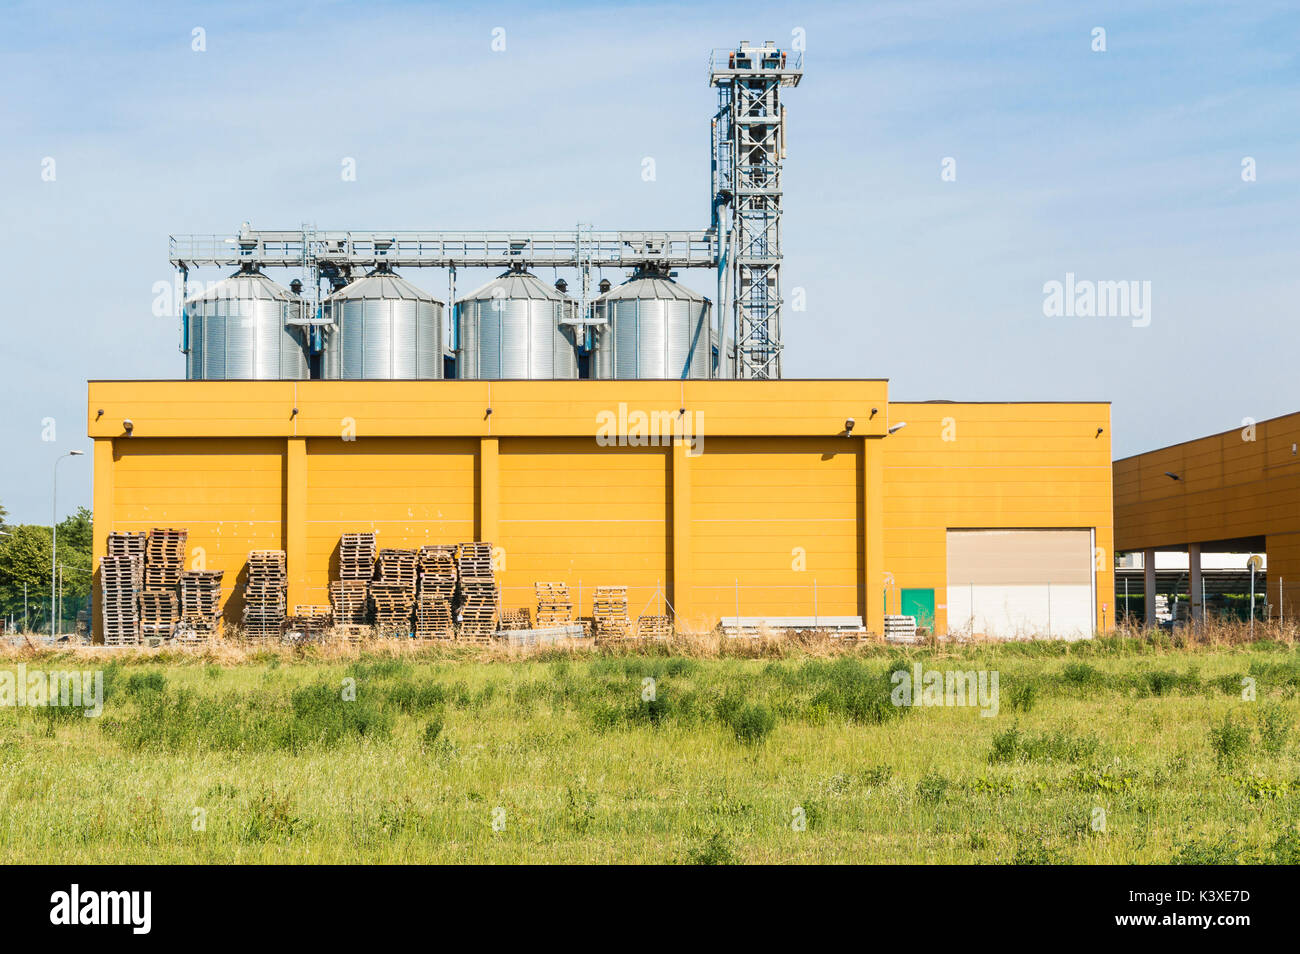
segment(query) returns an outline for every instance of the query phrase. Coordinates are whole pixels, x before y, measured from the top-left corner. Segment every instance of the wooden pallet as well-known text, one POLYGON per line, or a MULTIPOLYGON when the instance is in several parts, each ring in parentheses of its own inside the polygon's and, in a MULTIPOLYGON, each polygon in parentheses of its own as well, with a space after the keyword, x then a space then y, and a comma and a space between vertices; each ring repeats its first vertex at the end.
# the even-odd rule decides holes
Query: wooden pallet
POLYGON ((351 532, 341 534, 339 549, 340 580, 362 580, 367 581, 373 578, 376 558, 376 536, 374 532, 351 532))
POLYGON ((529 609, 526 607, 515 610, 503 611, 500 615, 498 630, 512 631, 529 629, 533 628, 529 609))
POLYGON ((495 582, 492 564, 492 544, 487 542, 467 542, 459 545, 457 552, 457 575, 464 584, 476 582, 495 582))
POLYGON ((631 625, 627 610, 627 586, 596 586, 593 598, 593 615, 596 626, 596 637, 601 638, 625 638, 629 633, 631 625))
POLYGON ((183 565, 188 532, 184 529, 175 529, 153 528, 148 533, 145 549, 146 565, 183 565))
POLYGON ((176 594, 172 592, 146 591, 139 593, 140 619, 140 633, 142 638, 158 637, 164 639, 170 639, 174 635, 176 624, 179 618, 179 606, 176 594))
POLYGON ((537 627, 548 627, 572 623, 573 608, 567 585, 562 582, 535 582, 535 592, 537 603, 537 627))
POLYGON ((388 582, 407 584, 414 588, 416 582, 419 553, 415 550, 408 549, 386 548, 379 551, 376 567, 376 578, 388 582))
POLYGON ((361 624, 340 624, 336 622, 333 631, 335 635, 346 642, 359 643, 372 637, 373 631, 372 626, 361 624))
POLYGON ((657 639, 667 639, 672 637, 674 632, 672 616, 654 615, 642 615, 637 622, 637 637, 644 639, 648 638, 657 639))
POLYGON ((483 541, 461 543, 457 550, 458 600, 458 638, 466 641, 487 642, 495 632, 498 616, 498 591, 492 564, 492 544, 483 541))
POLYGON ((417 602, 415 612, 415 637, 421 639, 450 639, 455 635, 450 600, 426 597, 422 595, 417 602))
POLYGON ((450 600, 455 596, 456 572, 455 547, 450 545, 428 545, 420 548, 418 559, 418 591, 421 598, 427 597, 434 600, 450 600))
POLYGON ((374 613, 374 626, 376 631, 381 634, 411 635, 411 617, 415 602, 414 584, 392 580, 373 580, 369 586, 369 594, 374 613))
POLYGON ((249 553, 247 564, 247 575, 244 591, 243 624, 245 638, 252 640, 279 640, 281 624, 287 613, 287 580, 285 551, 281 550, 256 550, 249 553))
POLYGON ((369 599, 368 594, 369 582, 364 580, 342 580, 329 583, 329 594, 332 611, 336 625, 350 625, 359 626, 364 625, 368 622, 369 599))
POLYGON ((467 599, 459 609, 459 623, 458 638, 475 642, 487 641, 496 632, 497 610, 494 594, 490 596, 479 594, 467 599))
POLYGON ((328 613, 324 614, 309 613, 300 615, 296 614, 286 616, 280 626, 280 635, 283 640, 290 642, 317 642, 323 640, 333 627, 332 617, 328 613))
POLYGON ((138 608, 138 569, 142 562, 142 555, 122 553, 100 557, 100 604, 103 633, 106 645, 134 645, 139 643, 140 635, 138 608))
POLYGON ((183 571, 179 581, 180 605, 180 619, 177 630, 178 638, 183 635, 187 638, 206 638, 216 633, 220 620, 220 600, 223 571, 192 571, 183 571))

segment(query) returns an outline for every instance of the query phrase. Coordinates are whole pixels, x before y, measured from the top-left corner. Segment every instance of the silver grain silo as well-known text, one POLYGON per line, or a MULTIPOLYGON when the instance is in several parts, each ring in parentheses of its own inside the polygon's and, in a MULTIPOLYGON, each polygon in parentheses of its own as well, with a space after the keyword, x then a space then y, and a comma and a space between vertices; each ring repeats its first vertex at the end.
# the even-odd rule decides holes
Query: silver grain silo
POLYGON ((335 326, 326 330, 321 365, 321 376, 326 379, 435 379, 443 377, 443 303, 390 271, 380 268, 332 293, 324 300, 323 315, 335 326))
POLYGON ((240 271, 185 302, 185 317, 187 337, 186 374, 187 379, 307 379, 310 375, 301 329, 287 324, 301 316, 302 301, 282 286, 256 271, 240 271))
POLYGON ((577 303, 559 289, 550 286, 527 271, 515 268, 458 301, 456 307, 458 377, 473 379, 576 379, 579 374, 573 327, 561 324, 576 318, 577 303))
POLYGON ((641 270, 626 282, 607 291, 593 302, 593 315, 598 324, 592 377, 604 379, 709 379, 711 366, 710 301, 655 270, 641 270))

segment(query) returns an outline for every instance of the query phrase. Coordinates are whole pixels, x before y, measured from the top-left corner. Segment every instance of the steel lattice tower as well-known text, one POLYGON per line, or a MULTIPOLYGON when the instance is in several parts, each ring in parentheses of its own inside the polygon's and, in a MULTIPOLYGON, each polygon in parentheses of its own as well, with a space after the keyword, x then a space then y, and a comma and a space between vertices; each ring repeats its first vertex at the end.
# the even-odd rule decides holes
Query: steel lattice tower
POLYGON ((720 326, 730 319, 734 362, 731 369, 735 378, 781 378, 781 198, 781 171, 785 153, 785 116, 780 97, 782 88, 797 86, 802 76, 802 53, 780 50, 769 40, 760 49, 743 40, 735 50, 714 50, 710 64, 710 84, 719 90, 718 110, 712 125, 713 226, 719 239, 718 270, 718 310, 720 326))

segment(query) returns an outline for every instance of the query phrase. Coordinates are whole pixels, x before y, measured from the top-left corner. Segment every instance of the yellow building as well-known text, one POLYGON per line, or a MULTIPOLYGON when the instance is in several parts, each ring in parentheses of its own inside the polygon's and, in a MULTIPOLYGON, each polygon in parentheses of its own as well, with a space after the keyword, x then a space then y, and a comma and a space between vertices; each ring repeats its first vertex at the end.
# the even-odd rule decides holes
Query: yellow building
POLYGON ((1082 636, 1113 623, 1110 409, 1106 403, 891 403, 885 380, 774 381, 130 381, 89 383, 88 428, 94 443, 95 554, 104 555, 109 531, 187 528, 191 568, 224 569, 225 620, 239 622, 241 573, 251 549, 286 550, 290 605, 326 605, 341 532, 374 529, 381 548, 484 539, 495 544, 504 610, 532 606, 535 580, 565 581, 586 616, 593 586, 627 585, 630 616, 675 612, 681 628, 708 628, 728 616, 769 618, 859 616, 879 634, 886 612, 914 614, 941 632, 964 630, 1002 635, 1082 636))
MULTIPOLYGON (((1193 620, 1203 616, 1200 558, 1204 552, 1266 552, 1270 614, 1293 617, 1300 612, 1300 412, 1115 461, 1114 468, 1116 546, 1119 552, 1144 551, 1145 592, 1155 592, 1155 551, 1184 549, 1189 553, 1188 592, 1193 620)), ((1155 600, 1147 600, 1147 622, 1154 623, 1155 600)))

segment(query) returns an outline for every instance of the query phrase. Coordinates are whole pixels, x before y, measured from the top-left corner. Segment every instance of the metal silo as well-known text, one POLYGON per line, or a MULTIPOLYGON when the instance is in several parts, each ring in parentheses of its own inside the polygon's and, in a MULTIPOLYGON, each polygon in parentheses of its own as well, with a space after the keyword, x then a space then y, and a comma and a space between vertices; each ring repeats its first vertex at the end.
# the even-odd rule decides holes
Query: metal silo
POLYGON ((701 379, 710 377, 711 360, 710 301, 699 294, 676 283, 658 271, 642 270, 628 281, 607 291, 593 302, 593 319, 602 320, 596 341, 593 377, 604 379, 701 379))
POLYGON ((472 379, 576 379, 579 374, 573 327, 562 324, 576 319, 577 303, 561 291, 548 285, 530 273, 516 267, 456 303, 458 377, 472 379))
POLYGON ((302 301, 282 286, 256 271, 242 271, 223 280, 185 303, 186 339, 186 378, 191 379, 307 379, 310 375, 300 329, 288 325, 301 317, 302 301))
POLYGON ((435 379, 443 377, 443 303, 390 271, 378 269, 327 296, 322 314, 335 325, 326 331, 321 366, 321 377, 328 379, 435 379))

